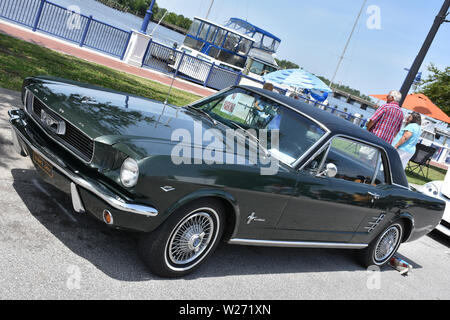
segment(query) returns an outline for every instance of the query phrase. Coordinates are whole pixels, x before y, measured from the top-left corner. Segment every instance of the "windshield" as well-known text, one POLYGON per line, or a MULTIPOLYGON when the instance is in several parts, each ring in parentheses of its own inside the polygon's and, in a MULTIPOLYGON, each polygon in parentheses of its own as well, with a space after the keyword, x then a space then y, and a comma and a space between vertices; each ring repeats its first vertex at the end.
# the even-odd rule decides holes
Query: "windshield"
POLYGON ((261 130, 266 130, 270 133, 267 136, 268 140, 267 149, 270 153, 285 163, 292 165, 320 139, 327 133, 318 124, 296 112, 271 100, 252 92, 237 88, 230 90, 199 102, 192 107, 199 108, 206 112, 215 119, 233 128, 242 128, 246 130, 254 130, 258 132, 261 130), (279 130, 279 138, 277 142, 270 140, 271 136, 270 132, 274 130, 279 130))
POLYGON ((269 73, 277 71, 278 70, 274 67, 255 60, 253 60, 250 66, 249 71, 251 73, 261 76, 265 75, 269 73))

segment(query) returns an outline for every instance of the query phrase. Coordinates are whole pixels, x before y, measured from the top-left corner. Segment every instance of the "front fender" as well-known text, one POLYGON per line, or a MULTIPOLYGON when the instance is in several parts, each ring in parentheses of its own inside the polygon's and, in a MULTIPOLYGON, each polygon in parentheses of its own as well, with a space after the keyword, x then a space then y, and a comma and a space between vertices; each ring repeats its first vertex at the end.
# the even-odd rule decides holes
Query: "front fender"
POLYGON ((231 220, 233 225, 232 234, 235 234, 238 228, 238 224, 240 220, 240 212, 239 207, 237 201, 234 196, 227 192, 223 190, 215 189, 202 189, 191 193, 179 199, 166 209, 162 214, 164 220, 166 219, 177 210, 187 204, 195 201, 200 199, 209 198, 213 198, 221 200, 224 204, 226 210, 226 214, 231 220))

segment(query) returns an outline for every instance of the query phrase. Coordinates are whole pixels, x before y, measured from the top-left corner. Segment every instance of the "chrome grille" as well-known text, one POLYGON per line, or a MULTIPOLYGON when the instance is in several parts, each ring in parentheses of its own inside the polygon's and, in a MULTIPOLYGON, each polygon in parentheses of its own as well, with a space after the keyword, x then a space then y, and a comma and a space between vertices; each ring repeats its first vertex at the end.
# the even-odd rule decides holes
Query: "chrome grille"
POLYGON ((58 141, 82 159, 87 162, 91 161, 93 156, 94 148, 94 142, 87 136, 73 125, 66 121, 56 114, 37 98, 33 96, 33 100, 32 111, 37 121, 42 124, 40 120, 42 110, 50 114, 54 117, 65 122, 66 128, 64 135, 56 135, 55 133, 47 131, 51 137, 58 141))

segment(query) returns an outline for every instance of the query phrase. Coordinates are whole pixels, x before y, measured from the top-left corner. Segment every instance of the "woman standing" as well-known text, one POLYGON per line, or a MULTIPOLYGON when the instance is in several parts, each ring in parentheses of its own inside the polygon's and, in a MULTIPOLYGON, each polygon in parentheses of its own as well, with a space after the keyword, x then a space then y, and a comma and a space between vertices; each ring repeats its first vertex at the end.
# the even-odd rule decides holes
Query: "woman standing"
POLYGON ((405 127, 399 132, 397 136, 394 140, 392 144, 397 150, 399 154, 404 168, 406 168, 409 161, 416 152, 416 144, 417 144, 421 134, 421 116, 418 112, 413 112, 407 117, 405 127))

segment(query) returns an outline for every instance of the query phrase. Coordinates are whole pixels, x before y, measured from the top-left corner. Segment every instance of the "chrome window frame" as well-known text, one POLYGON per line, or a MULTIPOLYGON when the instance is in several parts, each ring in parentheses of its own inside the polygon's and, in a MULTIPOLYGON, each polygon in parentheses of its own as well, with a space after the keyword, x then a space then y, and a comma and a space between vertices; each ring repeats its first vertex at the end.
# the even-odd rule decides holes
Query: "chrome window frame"
POLYGON ((297 109, 292 107, 287 104, 280 101, 262 93, 256 91, 249 88, 245 88, 238 86, 234 86, 222 90, 211 96, 206 97, 188 105, 191 106, 201 104, 209 100, 213 101, 215 97, 220 95, 228 91, 235 89, 239 89, 250 92, 257 95, 261 96, 282 106, 287 108, 292 111, 308 119, 314 123, 319 127, 325 131, 324 135, 315 143, 307 150, 304 152, 302 156, 297 159, 291 165, 285 162, 273 155, 270 155, 276 158, 281 162, 294 170, 309 154, 331 135, 331 130, 322 123, 318 121, 312 117, 297 109))
POLYGON ((343 138, 367 145, 372 147, 376 149, 380 152, 380 159, 377 160, 377 165, 376 169, 372 178, 372 182, 375 180, 380 168, 382 163, 385 168, 386 166, 383 160, 383 156, 382 154, 383 152, 388 166, 388 170, 387 172, 389 176, 387 180, 384 184, 397 186, 408 189, 408 188, 394 183, 391 168, 390 161, 386 151, 382 146, 371 143, 358 138, 342 134, 338 134, 331 137, 327 143, 315 153, 311 157, 311 158, 302 165, 298 170, 301 171, 316 157, 327 148, 328 148, 327 152, 318 169, 318 173, 325 163, 327 155, 331 148, 332 141, 336 138, 343 138))

